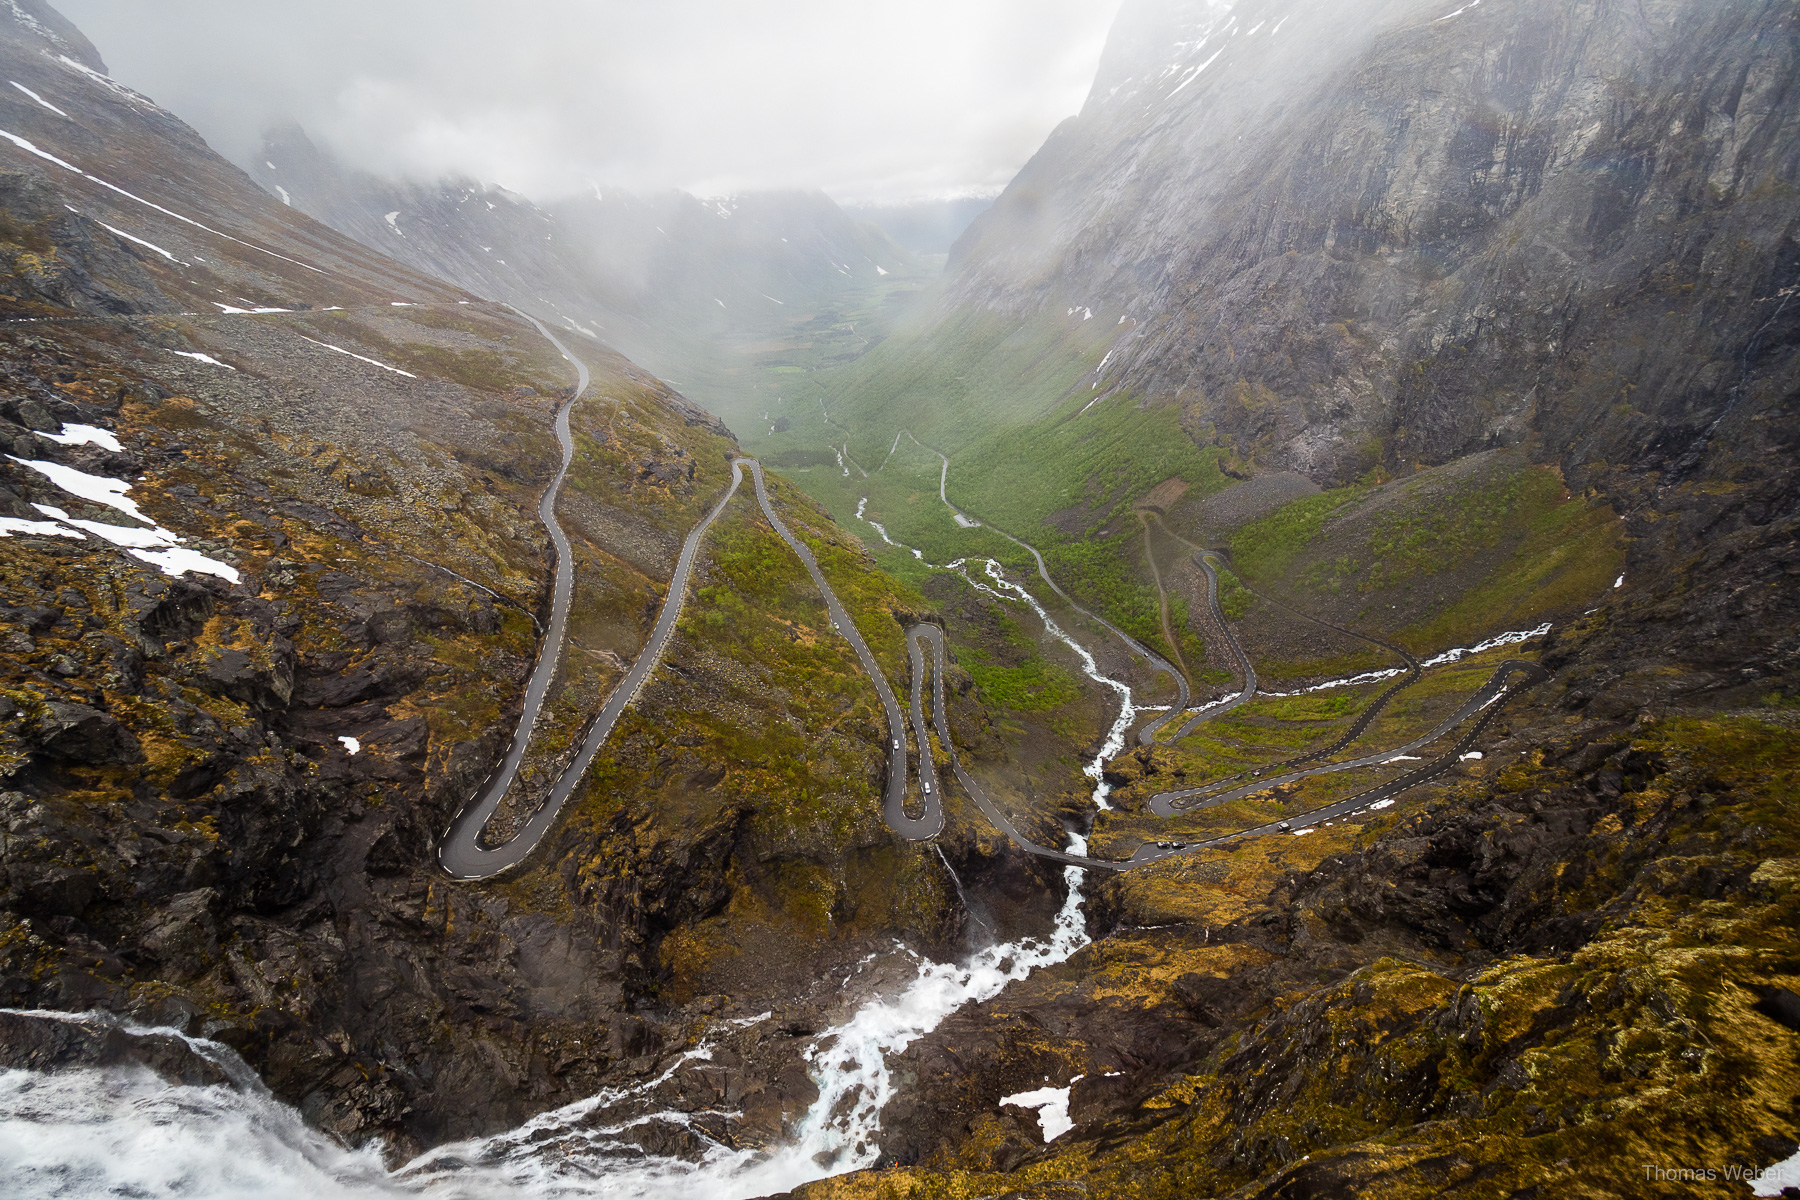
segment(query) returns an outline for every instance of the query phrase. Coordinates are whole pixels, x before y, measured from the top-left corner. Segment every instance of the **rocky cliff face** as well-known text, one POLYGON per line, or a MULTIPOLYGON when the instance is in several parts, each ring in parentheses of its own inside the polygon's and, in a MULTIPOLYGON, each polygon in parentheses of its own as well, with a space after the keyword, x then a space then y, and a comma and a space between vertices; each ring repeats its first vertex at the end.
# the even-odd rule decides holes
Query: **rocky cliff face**
MULTIPOLYGON (((560 458, 550 427, 574 373, 517 315, 370 250, 269 197, 171 116, 105 77, 98 57, 45 9, 18 5, 0 18, 0 131, 0 309, 0 906, 0 1004, 18 1008, 103 1009, 230 1042, 309 1120, 353 1142, 376 1135, 403 1149, 502 1126, 655 1064, 735 1006, 804 1003, 838 964, 900 934, 930 944, 957 935, 941 866, 896 844, 879 820, 875 778, 883 747, 847 652, 800 652, 827 618, 770 531, 739 512, 720 557, 701 566, 716 605, 760 587, 770 627, 697 623, 670 655, 679 716, 638 719, 614 739, 603 782, 517 879, 486 888, 456 887, 435 867, 434 844, 510 738, 548 600, 551 547, 534 509, 560 458), (831 892, 857 856, 881 858, 883 887, 831 892), (776 761, 743 749, 753 730, 776 722, 793 733, 776 761), (721 949, 710 969, 663 950, 684 934, 721 949), (787 953, 734 969, 758 938, 779 938, 787 953), (734 720, 697 720, 728 695, 734 720), (807 752, 830 756, 831 769, 807 774, 807 752)), ((594 388, 571 411, 578 451, 559 511, 576 559, 576 619, 527 772, 545 779, 650 629, 682 536, 725 490, 734 443, 721 424, 623 358, 591 349, 594 388)), ((779 493, 858 613, 892 628, 885 654, 897 657, 902 599, 803 501, 779 493)), ((37 1027, 6 1038, 9 1066, 107 1061, 112 1050, 37 1027)), ((753 1136, 774 1137, 787 1110, 769 1091, 753 1136)), ((659 677, 641 705, 655 711, 671 699, 659 677)))
POLYGON ((1072 303, 1126 315, 1129 332, 1105 369, 1103 387, 1146 403, 1179 402, 1196 437, 1325 479, 1353 477, 1373 465, 1433 463, 1484 447, 1527 439, 1576 478, 1622 495, 1730 483, 1729 522, 1755 521, 1792 502, 1788 457, 1800 256, 1793 200, 1800 161, 1793 8, 1785 3, 1388 3, 1354 6, 1247 0, 1238 4, 1128 4, 1087 107, 1052 138, 995 207, 957 245, 951 301, 1023 313, 1072 303))

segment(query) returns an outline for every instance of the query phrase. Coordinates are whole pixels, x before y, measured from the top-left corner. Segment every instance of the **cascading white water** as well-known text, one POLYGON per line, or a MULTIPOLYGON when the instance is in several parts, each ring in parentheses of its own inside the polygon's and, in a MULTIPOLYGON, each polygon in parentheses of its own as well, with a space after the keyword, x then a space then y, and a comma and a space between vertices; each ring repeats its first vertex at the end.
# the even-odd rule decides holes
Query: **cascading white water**
MULTIPOLYGON (((963 569, 968 560, 958 559, 942 566, 926 562, 927 567, 957 574, 977 590, 999 599, 1016 599, 1028 605, 1044 624, 1047 633, 1069 647, 1081 659, 1083 675, 1119 694, 1121 709, 1099 751, 1082 772, 1095 782, 1092 798, 1098 810, 1111 810, 1107 798, 1112 787, 1104 779, 1104 764, 1124 749, 1127 733, 1143 709, 1136 706, 1130 686, 1101 672, 1093 655, 1059 626, 1033 594, 1020 584, 1006 578, 1001 563, 991 558, 985 560, 984 572, 1006 594, 981 584, 967 575, 963 569)), ((874 528, 884 543, 894 548, 908 550, 917 560, 925 559, 919 550, 893 540, 882 524, 865 515, 868 497, 861 497, 855 516, 874 528)), ((940 477, 940 493, 944 483, 940 477)), ((960 519, 961 514, 950 506, 960 519)))
MULTIPOLYGON (((300 1114, 254 1086, 171 1086, 139 1066, 45 1074, 20 1070, 0 1071, 0 1175, 12 1200, 65 1200, 125 1196, 157 1200, 257 1200, 274 1195, 336 1200, 415 1196, 438 1200, 587 1197, 653 1200, 742 1200, 875 1163, 879 1153, 879 1113, 894 1091, 888 1060, 966 1003, 990 999, 1009 983, 1064 960, 1088 942, 1080 889, 1081 869, 1065 868, 1069 892, 1049 935, 990 946, 957 965, 920 960, 916 977, 896 996, 874 998, 814 1041, 806 1053, 820 1095, 796 1126, 795 1141, 771 1153, 732 1149, 707 1136, 700 1118, 716 1114, 651 1111, 612 1121, 605 1114, 649 1095, 688 1062, 709 1058, 707 1047, 695 1048, 650 1082, 612 1090, 542 1115, 505 1134, 439 1147, 394 1172, 385 1170, 375 1149, 348 1150, 306 1125, 300 1114), (633 1129, 657 1122, 690 1130, 705 1148, 694 1160, 644 1153, 629 1137, 633 1129)), ((209 1058, 247 1071, 225 1046, 188 1039, 209 1058)), ((1070 850, 1085 853, 1085 839, 1071 833, 1070 850)))
MULTIPOLYGON (((19 1200, 65 1200, 125 1196, 159 1200, 241 1200, 288 1194, 315 1200, 422 1197, 432 1200, 496 1200, 601 1197, 638 1200, 742 1200, 873 1164, 880 1155, 880 1111, 894 1093, 889 1060, 965 1004, 989 1000, 1010 983, 1064 960, 1088 942, 1078 867, 1066 867, 1068 894, 1048 936, 992 945, 953 965, 920 959, 916 976, 897 996, 873 998, 843 1023, 822 1033, 805 1053, 820 1095, 796 1125, 794 1141, 772 1152, 735 1149, 711 1137, 706 1120, 735 1114, 666 1111, 652 1106, 657 1088, 688 1063, 711 1057, 705 1044, 683 1055, 654 1080, 597 1095, 538 1116, 506 1134, 442 1146, 390 1173, 374 1148, 348 1149, 306 1125, 299 1113, 269 1096, 230 1048, 200 1039, 183 1039, 226 1069, 239 1087, 170 1085, 138 1066, 48 1074, 16 1070, 0 1072, 0 1177, 19 1200), (688 1159, 646 1152, 631 1138, 634 1131, 656 1124, 689 1132, 699 1150, 688 1159)), ((989 595, 1025 603, 1080 658, 1085 675, 1121 695, 1121 712, 1086 773, 1095 781, 1096 806, 1108 808, 1102 767, 1122 746, 1137 713, 1129 686, 1102 674, 1091 654, 1059 627, 1029 590, 1005 577, 998 561, 985 560, 992 589, 963 573, 961 560, 946 567, 989 595)), ((1084 855, 1086 838, 1070 832, 1068 850, 1084 855)), ((857 514, 893 543, 859 506, 857 514)))
POLYGON ((1112 787, 1104 780, 1104 764, 1123 750, 1127 732, 1138 716, 1130 686, 1101 673, 1093 655, 1060 628, 1034 596, 1020 585, 1005 579, 1000 563, 989 558, 985 572, 999 585, 1017 593, 1037 614, 1048 632, 1073 650, 1082 661, 1084 674, 1094 681, 1112 689, 1121 697, 1120 712, 1096 756, 1082 771, 1096 784, 1092 796, 1098 810, 1111 810, 1107 798, 1112 787))

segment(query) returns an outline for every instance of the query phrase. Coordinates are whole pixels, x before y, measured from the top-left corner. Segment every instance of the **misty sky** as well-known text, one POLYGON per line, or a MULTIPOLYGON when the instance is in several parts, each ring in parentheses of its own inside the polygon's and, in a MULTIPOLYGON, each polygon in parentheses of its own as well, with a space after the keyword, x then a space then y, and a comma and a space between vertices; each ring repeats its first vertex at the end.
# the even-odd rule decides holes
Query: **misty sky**
POLYGON ((291 116, 320 143, 362 167, 428 179, 455 170, 543 199, 598 184, 642 190, 673 185, 705 195, 770 187, 822 187, 842 202, 887 201, 996 190, 1005 184, 1059 121, 1080 109, 1119 0, 261 0, 51 0, 93 40, 114 75, 185 119, 226 155, 245 159, 269 123, 291 116))

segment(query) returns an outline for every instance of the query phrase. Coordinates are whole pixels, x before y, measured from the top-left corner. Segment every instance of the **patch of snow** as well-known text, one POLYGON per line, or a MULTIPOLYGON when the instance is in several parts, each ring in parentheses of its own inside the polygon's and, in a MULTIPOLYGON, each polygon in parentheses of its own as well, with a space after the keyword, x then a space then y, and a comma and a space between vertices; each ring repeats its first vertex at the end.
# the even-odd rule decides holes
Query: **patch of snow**
POLYGON ((42 38, 55 44, 62 44, 61 40, 28 12, 21 7, 17 0, 7 0, 8 5, 15 19, 22 25, 31 30, 42 38))
POLYGON ((76 423, 63 424, 59 433, 39 435, 51 441, 64 445, 75 445, 94 444, 115 452, 122 452, 122 447, 113 433, 95 426, 76 423))
POLYGON ((1482 0, 1470 0, 1470 2, 1458 9, 1437 19, 1439 22, 1450 19, 1472 9, 1480 4, 1482 0))
POLYGON ((28 460, 9 455, 7 457, 40 473, 65 492, 120 511, 146 524, 155 524, 139 510, 137 504, 124 496, 131 486, 128 482, 90 474, 61 464, 38 460, 28 460))
POLYGON ((362 747, 359 739, 352 736, 339 736, 337 739, 343 746, 347 753, 352 756, 358 753, 362 747))
POLYGON ((768 299, 772 302, 782 306, 786 303, 766 294, 762 294, 764 299, 768 299))
POLYGON ((1745 1178, 1751 1184, 1753 1195, 1760 1197, 1779 1197, 1787 1187, 1800 1187, 1800 1151, 1792 1156, 1757 1173, 1754 1179, 1745 1178))
POLYGON ((53 163, 75 173, 85 175, 80 169, 68 162, 39 148, 27 139, 0 129, 0 135, 22 150, 53 163))
POLYGON ((245 315, 279 313, 289 313, 295 311, 287 308, 261 306, 248 308, 239 307, 216 302, 212 302, 216 307, 220 308, 225 315, 245 315))
POLYGON ((1192 69, 1189 73, 1169 94, 1170 99, 1190 84, 1223 53, 1223 47, 1212 56, 1198 66, 1192 69))
POLYGON ((275 165, 271 162, 265 159, 265 167, 272 171, 277 169, 275 165))
POLYGON ((1484 756, 1482 752, 1472 751, 1461 755, 1461 761, 1482 760, 1484 756))
POLYGON ((715 302, 722 308, 726 307, 721 300, 715 297, 715 302))
POLYGON ((418 378, 414 374, 355 353, 334 345, 306 337, 302 335, 296 335, 311 343, 391 372, 410 378, 418 378))
POLYGON ((106 75, 89 67, 68 55, 58 55, 59 61, 66 66, 90 78, 116 94, 134 103, 156 108, 155 104, 146 97, 106 75))
POLYGON ((1397 754, 1382 761, 1386 762, 1415 761, 1423 761, 1417 756, 1397 754))
POLYGON ((54 521, 38 521, 9 517, 0 517, 0 537, 7 537, 16 534, 67 537, 81 539, 84 535, 77 531, 66 527, 54 521))
POLYGON ((1614 588, 1615 589, 1621 588, 1624 582, 1625 576, 1621 573, 1615 581, 1614 588))
POLYGON ((13 87, 24 94, 40 106, 60 116, 68 118, 69 114, 45 100, 36 92, 15 81, 9 81, 13 87))
POLYGON ((1267 23, 1266 20, 1258 23, 1246 32, 1246 36, 1253 36, 1267 23))
POLYGON ((164 550, 131 549, 126 552, 131 556, 157 567, 166 574, 176 577, 190 571, 214 575, 234 583, 240 582, 240 573, 233 567, 183 547, 174 547, 164 550))
POLYGON ((275 185, 276 190, 284 204, 291 207, 292 205, 291 197, 285 188, 280 185, 275 185))
POLYGON ((879 276, 885 276, 890 273, 878 265, 875 266, 879 276))
POLYGON ((1305 836, 1315 831, 1310 827, 1303 829, 1293 831, 1292 836, 1305 836))
POLYGON ((143 528, 132 526, 122 526, 70 517, 65 511, 51 506, 35 504, 38 509, 46 514, 113 544, 130 549, 142 549, 163 548, 169 546, 174 536, 159 528, 143 528))
POLYGON ((1390 797, 1376 802, 1368 806, 1368 811, 1378 811, 1390 807, 1395 803, 1394 799, 1390 797))
POLYGON ((96 223, 110 232, 128 241, 145 247, 174 263, 181 265, 187 265, 167 250, 151 242, 110 225, 96 220, 96 223))
MULTIPOLYGON (((156 566, 170 576, 179 576, 188 571, 211 574, 235 583, 241 578, 236 568, 176 544, 182 540, 172 532, 154 524, 148 530, 74 518, 65 511, 54 506, 34 503, 35 507, 48 516, 123 548, 132 556, 156 566)), ((131 514, 143 520, 149 520, 135 511, 135 505, 131 514)))
POLYGON ((1074 1124, 1069 1115, 1071 1085, 1062 1087, 1045 1087, 1004 1097, 998 1102, 1002 1105, 1010 1105, 1036 1110, 1044 1141, 1048 1143, 1073 1128, 1074 1124))
POLYGON ((399 229, 397 223, 397 219, 400 214, 401 210, 395 210, 384 215, 384 219, 392 231, 404 237, 404 235, 399 229))
POLYGON ((187 358, 208 363, 212 365, 235 371, 237 369, 207 354, 199 352, 189 352, 175 350, 170 353, 187 358))

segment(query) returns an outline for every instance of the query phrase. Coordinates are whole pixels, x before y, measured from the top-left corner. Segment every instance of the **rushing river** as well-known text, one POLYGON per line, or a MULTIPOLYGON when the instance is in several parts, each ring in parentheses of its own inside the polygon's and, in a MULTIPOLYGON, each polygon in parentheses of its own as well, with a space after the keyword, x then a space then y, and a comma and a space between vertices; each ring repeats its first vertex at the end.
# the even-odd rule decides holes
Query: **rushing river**
MULTIPOLYGON (((896 995, 878 996, 811 1042, 804 1055, 820 1092, 788 1144, 772 1152, 733 1149, 706 1134, 706 1113, 658 1111, 645 1105, 659 1083, 688 1063, 709 1057, 704 1045, 681 1056, 657 1080, 609 1091, 539 1116, 502 1135, 442 1146, 395 1170, 388 1171, 374 1148, 348 1149, 307 1126, 296 1110, 272 1098, 228 1047, 191 1038, 194 1048, 225 1067, 238 1086, 171 1086, 143 1068, 87 1069, 48 1075, 19 1070, 0 1072, 0 1176, 9 1200, 121 1197, 227 1200, 422 1196, 442 1200, 524 1197, 610 1197, 652 1200, 742 1200, 875 1163, 880 1151, 879 1113, 893 1092, 888 1058, 931 1030, 965 1003, 990 999, 1009 983, 1065 959, 1088 942, 1078 868, 1065 868, 1069 892, 1048 936, 992 945, 955 964, 920 960, 915 977, 896 995), (694 1160, 644 1153, 631 1133, 654 1122, 683 1128, 704 1148, 694 1160)), ((1071 834, 1071 851, 1085 852, 1084 839, 1071 834)))

